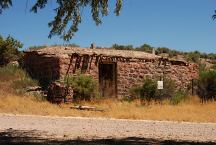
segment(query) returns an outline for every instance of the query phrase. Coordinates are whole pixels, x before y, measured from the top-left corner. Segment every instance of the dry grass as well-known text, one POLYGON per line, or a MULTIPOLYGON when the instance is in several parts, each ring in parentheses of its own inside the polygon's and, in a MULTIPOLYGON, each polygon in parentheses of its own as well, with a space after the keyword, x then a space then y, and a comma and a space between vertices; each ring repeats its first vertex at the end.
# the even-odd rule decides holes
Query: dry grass
POLYGON ((91 102, 81 102, 78 104, 85 105, 96 106, 101 109, 105 109, 103 112, 93 111, 83 111, 70 109, 71 106, 76 104, 65 104, 60 106, 52 104, 46 101, 37 101, 34 97, 28 96, 21 97, 10 94, 4 95, 0 95, 0 113, 27 114, 41 115, 60 116, 70 116, 93 117, 106 117, 111 118, 130 119, 134 119, 157 120, 181 121, 198 122, 216 122, 216 102, 209 102, 204 104, 200 103, 196 96, 181 104, 174 106, 167 103, 163 103, 163 105, 154 102, 147 106, 141 105, 138 100, 131 102, 124 102, 110 99, 91 102))
MULTIPOLYGON (((121 101, 110 99, 101 100, 97 100, 90 102, 79 102, 78 105, 84 105, 95 106, 99 108, 104 110, 103 112, 93 111, 82 111, 70 109, 70 107, 78 104, 65 104, 60 106, 52 104, 46 101, 41 101, 35 97, 17 93, 15 93, 13 88, 15 80, 20 79, 18 78, 26 77, 24 72, 21 70, 8 67, 9 68, 4 69, 0 69, 0 113, 26 114, 42 115, 61 116, 70 116, 93 117, 106 117, 110 118, 131 119, 159 120, 185 121, 196 122, 216 122, 216 102, 200 103, 199 98, 195 97, 191 97, 184 102, 178 105, 170 105, 169 102, 164 101, 162 105, 156 102, 151 102, 151 105, 141 105, 139 100, 131 102, 121 101)), ((24 84, 29 84, 29 81, 23 81, 24 84)))

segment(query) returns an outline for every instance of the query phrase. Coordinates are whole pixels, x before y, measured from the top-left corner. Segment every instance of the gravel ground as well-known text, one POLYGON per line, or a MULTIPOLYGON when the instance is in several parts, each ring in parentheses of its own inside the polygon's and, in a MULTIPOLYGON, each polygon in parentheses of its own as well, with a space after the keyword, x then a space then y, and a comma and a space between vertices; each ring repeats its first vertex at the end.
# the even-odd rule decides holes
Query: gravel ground
POLYGON ((9 132, 24 131, 19 135, 28 134, 29 132, 29 136, 33 136, 45 138, 71 139, 77 138, 81 138, 87 140, 92 139, 127 138, 135 137, 138 138, 145 138, 161 140, 169 140, 201 142, 207 142, 216 143, 216 123, 194 123, 182 122, 160 121, 132 120, 95 118, 63 117, 52 117, 36 116, 18 115, 0 114, 0 133, 9 132))

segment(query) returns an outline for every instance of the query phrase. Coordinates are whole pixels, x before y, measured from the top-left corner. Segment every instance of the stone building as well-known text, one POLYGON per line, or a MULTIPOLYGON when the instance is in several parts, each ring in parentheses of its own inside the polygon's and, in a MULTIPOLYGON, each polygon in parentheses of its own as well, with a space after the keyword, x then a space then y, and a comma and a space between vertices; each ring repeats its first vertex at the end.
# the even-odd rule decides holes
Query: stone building
POLYGON ((84 74, 91 75, 99 84, 99 89, 102 96, 114 96, 119 97, 126 96, 129 94, 128 90, 132 87, 143 83, 143 77, 148 76, 153 77, 157 79, 164 78, 164 77, 173 79, 176 83, 178 87, 185 88, 190 84, 192 79, 198 77, 198 66, 195 64, 191 64, 187 62, 178 60, 174 60, 148 53, 137 51, 120 50, 106 49, 100 49, 80 48, 70 47, 57 46, 53 47, 47 47, 42 49, 27 51, 25 52, 24 61, 27 70, 33 77, 38 79, 42 83, 47 83, 58 79, 65 76, 67 74, 76 74, 78 71, 84 74))

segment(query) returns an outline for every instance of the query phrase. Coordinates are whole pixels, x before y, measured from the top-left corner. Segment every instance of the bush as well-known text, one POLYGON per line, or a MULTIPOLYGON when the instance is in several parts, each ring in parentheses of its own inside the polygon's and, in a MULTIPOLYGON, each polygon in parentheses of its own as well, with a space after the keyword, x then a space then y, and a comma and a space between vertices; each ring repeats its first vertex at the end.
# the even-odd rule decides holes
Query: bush
POLYGON ((201 72, 199 77, 198 84, 198 93, 197 91, 199 97, 203 100, 201 101, 204 101, 212 99, 214 99, 215 101, 216 97, 216 71, 214 70, 210 70, 212 71, 205 71, 201 72))
POLYGON ((143 51, 148 53, 152 53, 153 47, 147 44, 143 44, 142 46, 136 48, 135 50, 138 51, 143 51))
POLYGON ((79 74, 75 76, 66 76, 64 80, 64 82, 67 86, 68 87, 72 87, 74 90, 74 99, 89 100, 95 95, 96 95, 96 83, 92 77, 91 76, 87 76, 82 74, 79 74))
POLYGON ((170 103, 170 104, 175 105, 179 104, 180 102, 184 101, 187 95, 187 93, 179 90, 179 92, 178 90, 172 98, 171 96, 170 103))
POLYGON ((27 75, 25 71, 19 67, 14 65, 7 65, 3 67, 0 67, 0 81, 3 82, 11 81, 26 77, 27 75))
POLYGON ((175 94, 176 90, 175 86, 176 86, 173 80, 169 79, 164 79, 164 85, 162 90, 158 90, 157 87, 157 81, 153 79, 151 79, 147 77, 147 78, 144 79, 143 84, 144 85, 140 86, 132 87, 129 91, 131 95, 133 98, 138 97, 143 101, 144 100, 148 101, 148 102, 152 100, 156 100, 171 99, 175 94))
POLYGON ((113 44, 112 47, 113 49, 120 50, 134 50, 132 45, 123 45, 113 44))
POLYGON ((200 58, 201 54, 199 51, 193 51, 195 52, 191 52, 187 53, 186 58, 187 56, 187 60, 195 63, 199 63, 200 62, 200 58))
POLYGON ((156 81, 153 80, 149 78, 145 78, 144 81, 144 83, 141 89, 140 90, 140 98, 141 100, 145 100, 149 101, 155 98, 157 87, 156 81))
POLYGON ((26 72, 26 71, 19 67, 14 65, 7 65, 3 67, 0 67, 0 82, 3 82, 1 85, 7 86, 7 89, 4 89, 5 92, 10 93, 16 93, 23 95, 25 92, 26 94, 26 88, 29 87, 34 86, 38 86, 38 82, 37 81, 32 79, 26 72))
POLYGON ((129 89, 130 97, 130 98, 135 99, 136 98, 140 98, 141 92, 142 87, 140 86, 135 86, 129 89))
POLYGON ((158 90, 157 88, 156 92, 157 90, 156 95, 156 99, 161 100, 166 99, 170 99, 175 95, 176 89, 176 85, 174 81, 170 79, 164 78, 163 83, 163 88, 162 90, 158 90))
POLYGON ((38 85, 38 81, 34 80, 28 76, 25 76, 25 77, 18 80, 14 80, 12 86, 14 90, 18 93, 24 93, 26 92, 26 88, 29 87, 36 86, 38 85))

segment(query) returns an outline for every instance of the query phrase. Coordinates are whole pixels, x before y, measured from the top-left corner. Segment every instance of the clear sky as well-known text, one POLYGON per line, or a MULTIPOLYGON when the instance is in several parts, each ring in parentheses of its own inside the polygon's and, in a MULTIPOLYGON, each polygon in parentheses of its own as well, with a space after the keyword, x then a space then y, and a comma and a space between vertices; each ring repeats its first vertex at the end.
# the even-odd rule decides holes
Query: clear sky
MULTIPOLYGON (((103 20, 103 24, 97 27, 92 20, 89 8, 84 9, 83 14, 83 20, 78 32, 70 42, 78 44, 83 47, 88 47, 93 42, 98 46, 107 47, 115 43, 119 44, 139 46, 145 43, 149 44, 155 47, 167 47, 182 51, 192 51, 197 50, 210 53, 211 52, 216 53, 216 21, 211 20, 216 8, 216 0, 123 0, 123 7, 120 16, 116 17, 113 13, 114 9, 114 0, 109 0, 111 1, 109 10, 110 14, 102 19, 103 20)), ((14 3, 12 8, 3 12, 0 16, 0 35, 6 36, 10 35, 21 41, 24 45, 24 48, 35 45, 64 44, 65 42, 57 37, 50 39, 47 38, 49 31, 48 22, 51 21, 55 14, 53 10, 55 7, 55 1, 50 1, 46 9, 41 10, 38 14, 30 13, 29 10, 35 0, 13 0, 14 3)))

